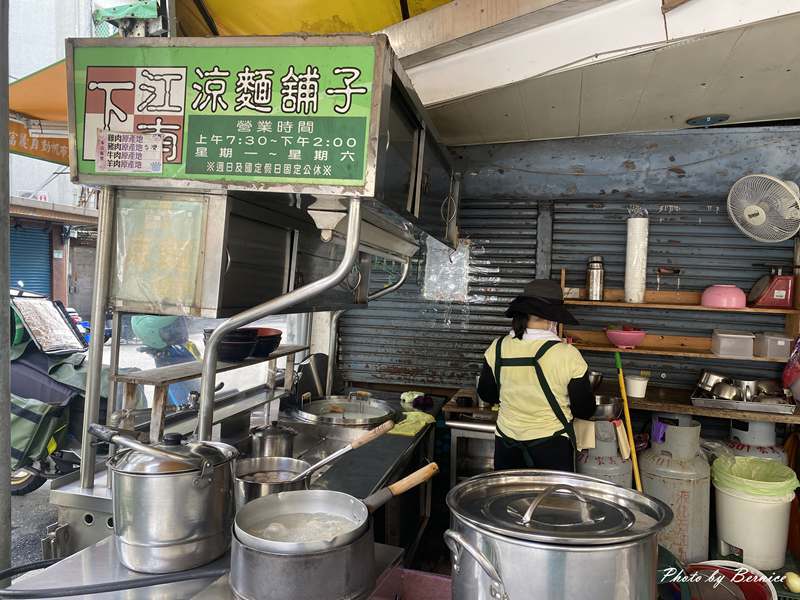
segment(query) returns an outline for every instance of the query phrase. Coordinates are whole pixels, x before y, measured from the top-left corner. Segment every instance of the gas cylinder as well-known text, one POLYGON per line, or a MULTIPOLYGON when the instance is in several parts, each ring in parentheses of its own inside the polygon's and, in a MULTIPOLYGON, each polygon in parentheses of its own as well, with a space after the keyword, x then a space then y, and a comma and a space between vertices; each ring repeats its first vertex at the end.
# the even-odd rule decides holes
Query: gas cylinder
POLYGON ((596 477, 630 489, 632 485, 632 472, 631 459, 623 460, 619 454, 616 434, 612 421, 596 421, 595 426, 595 448, 582 451, 577 456, 577 469, 578 473, 596 477))
POLYGON ((775 423, 765 422, 750 422, 732 421, 729 439, 727 445, 736 456, 748 456, 776 460, 787 465, 787 458, 783 447, 776 445, 775 423))
POLYGON ((655 416, 653 430, 662 432, 663 438, 653 436, 652 447, 641 455, 639 461, 644 492, 665 502, 673 510, 674 518, 670 525, 659 533, 658 541, 684 564, 708 560, 709 515, 710 505, 710 467, 700 448, 700 424, 694 420, 684 426, 669 424, 662 421, 657 422, 655 416))

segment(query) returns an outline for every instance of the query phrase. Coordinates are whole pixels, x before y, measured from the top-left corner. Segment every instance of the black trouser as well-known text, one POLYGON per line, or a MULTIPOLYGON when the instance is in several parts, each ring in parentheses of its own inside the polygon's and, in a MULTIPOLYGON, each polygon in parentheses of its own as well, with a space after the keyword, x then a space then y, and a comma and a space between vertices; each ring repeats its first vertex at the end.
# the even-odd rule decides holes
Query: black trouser
POLYGON ((569 438, 562 436, 557 436, 544 441, 510 442, 495 436, 495 443, 494 466, 495 470, 519 469, 532 468, 574 472, 574 451, 569 438), (525 445, 533 461, 533 467, 526 464, 524 454, 520 445, 525 445))

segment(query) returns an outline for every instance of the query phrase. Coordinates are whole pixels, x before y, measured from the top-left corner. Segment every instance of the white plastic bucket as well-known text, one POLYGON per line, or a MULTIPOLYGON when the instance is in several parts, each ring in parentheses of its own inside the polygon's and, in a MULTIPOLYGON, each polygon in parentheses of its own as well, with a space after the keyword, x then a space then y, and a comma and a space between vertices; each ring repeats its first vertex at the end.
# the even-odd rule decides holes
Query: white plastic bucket
POLYGON ((775 570, 784 566, 788 535, 791 502, 794 495, 779 497, 767 497, 755 496, 720 488, 715 485, 717 533, 720 554, 724 555, 734 554, 736 548, 742 551, 741 562, 761 570, 775 570))
POLYGON ((636 398, 645 398, 647 386, 650 378, 636 375, 626 375, 624 378, 626 391, 628 396, 636 398))

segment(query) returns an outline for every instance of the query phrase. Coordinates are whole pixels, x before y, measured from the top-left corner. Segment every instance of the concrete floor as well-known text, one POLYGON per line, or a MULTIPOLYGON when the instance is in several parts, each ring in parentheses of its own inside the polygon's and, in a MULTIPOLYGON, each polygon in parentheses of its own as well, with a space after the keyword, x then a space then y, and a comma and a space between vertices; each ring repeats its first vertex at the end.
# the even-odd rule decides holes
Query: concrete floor
POLYGON ((24 564, 42 559, 40 540, 45 534, 46 527, 57 520, 57 510, 49 504, 49 484, 45 484, 42 488, 24 496, 12 496, 11 501, 12 549, 11 561, 13 565, 24 564))

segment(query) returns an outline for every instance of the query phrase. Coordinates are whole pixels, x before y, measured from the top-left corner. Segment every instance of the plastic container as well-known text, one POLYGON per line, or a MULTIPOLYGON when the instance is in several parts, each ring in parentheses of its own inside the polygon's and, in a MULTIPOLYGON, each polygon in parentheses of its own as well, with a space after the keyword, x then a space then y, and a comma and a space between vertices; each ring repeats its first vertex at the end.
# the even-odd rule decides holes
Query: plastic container
POLYGON ((788 361, 791 353, 793 339, 780 333, 766 332, 755 333, 754 346, 754 356, 772 359, 788 361))
POLYGON ((706 307, 719 308, 746 308, 746 294, 739 288, 734 285, 718 284, 709 287, 705 289, 701 297, 701 305, 706 307))
POLYGON ((712 470, 713 485, 716 491, 716 513, 719 550, 722 555, 737 554, 743 562, 757 569, 770 570, 780 569, 785 563, 791 502, 794 497, 794 489, 800 484, 793 470, 775 461, 749 457, 728 457, 722 456, 715 461, 712 470))
POLYGON ((712 340, 711 350, 714 355, 736 358, 752 358, 754 347, 754 334, 749 332, 743 332, 714 329, 712 335, 712 340))
POLYGON ((636 398, 645 398, 647 386, 650 378, 637 375, 625 375, 624 379, 626 391, 628 396, 636 398))

